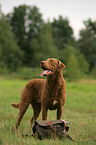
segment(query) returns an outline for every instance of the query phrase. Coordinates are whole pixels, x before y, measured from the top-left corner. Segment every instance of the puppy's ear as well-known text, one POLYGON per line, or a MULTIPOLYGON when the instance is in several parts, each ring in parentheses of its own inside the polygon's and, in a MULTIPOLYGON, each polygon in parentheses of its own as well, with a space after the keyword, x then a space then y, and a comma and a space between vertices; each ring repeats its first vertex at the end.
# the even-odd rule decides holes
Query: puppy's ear
POLYGON ((58 61, 58 70, 62 70, 65 69, 65 65, 59 60, 58 61))

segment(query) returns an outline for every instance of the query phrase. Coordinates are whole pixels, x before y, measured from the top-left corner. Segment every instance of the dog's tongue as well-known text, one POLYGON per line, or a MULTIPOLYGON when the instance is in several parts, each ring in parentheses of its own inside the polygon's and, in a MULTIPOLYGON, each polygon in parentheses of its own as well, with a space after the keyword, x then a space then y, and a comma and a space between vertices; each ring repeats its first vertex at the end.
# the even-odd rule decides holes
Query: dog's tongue
POLYGON ((51 74, 53 73, 49 70, 45 70, 39 75, 42 77, 45 75, 51 74))

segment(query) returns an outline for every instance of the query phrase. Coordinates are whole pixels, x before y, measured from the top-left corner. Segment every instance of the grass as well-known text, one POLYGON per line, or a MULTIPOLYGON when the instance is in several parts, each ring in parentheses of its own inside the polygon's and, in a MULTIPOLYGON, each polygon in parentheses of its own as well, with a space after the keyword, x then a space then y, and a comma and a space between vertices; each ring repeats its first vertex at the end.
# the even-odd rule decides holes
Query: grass
MULTIPOLYGON (((19 133, 16 133, 14 127, 18 114, 18 110, 11 107, 11 103, 16 102, 18 102, 20 98, 20 93, 22 89, 28 81, 29 80, 17 80, 19 79, 10 80, 2 78, 0 78, 0 145, 50 145, 48 144, 57 145, 64 145, 62 144, 69 145, 95 145, 96 143, 96 81, 90 81, 92 80, 84 81, 70 82, 66 82, 67 92, 67 97, 66 102, 64 106, 64 109, 62 118, 63 120, 71 122, 70 127, 70 129, 68 133, 75 141, 76 142, 73 142, 67 139, 65 139, 61 141, 59 139, 53 140, 55 139, 49 139, 51 140, 46 139, 39 141, 38 139, 31 137, 22 138, 21 135, 22 133, 31 135, 30 122, 30 120, 32 116, 32 109, 30 105, 29 108, 26 113, 22 121, 19 129, 19 133)), ((56 119, 56 111, 49 111, 48 114, 48 120, 52 120, 56 119)), ((41 113, 38 119, 39 120, 41 120, 41 113)))

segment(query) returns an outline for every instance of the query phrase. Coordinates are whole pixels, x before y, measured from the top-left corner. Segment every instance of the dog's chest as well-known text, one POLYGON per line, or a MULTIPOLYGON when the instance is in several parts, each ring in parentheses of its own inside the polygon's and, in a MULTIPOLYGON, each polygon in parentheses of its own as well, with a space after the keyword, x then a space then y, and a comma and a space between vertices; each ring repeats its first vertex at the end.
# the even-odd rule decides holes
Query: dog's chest
POLYGON ((57 109, 59 105, 59 101, 55 99, 51 99, 53 100, 49 100, 47 105, 49 106, 47 106, 49 110, 56 110, 57 109))
POLYGON ((48 86, 48 90, 46 90, 48 96, 50 96, 50 97, 58 97, 60 92, 60 86, 57 85, 55 86, 55 84, 53 84, 53 86, 48 86), (53 87, 54 86, 54 87, 53 87))
POLYGON ((53 103, 53 105, 55 105, 59 102, 55 100, 54 100, 53 103))

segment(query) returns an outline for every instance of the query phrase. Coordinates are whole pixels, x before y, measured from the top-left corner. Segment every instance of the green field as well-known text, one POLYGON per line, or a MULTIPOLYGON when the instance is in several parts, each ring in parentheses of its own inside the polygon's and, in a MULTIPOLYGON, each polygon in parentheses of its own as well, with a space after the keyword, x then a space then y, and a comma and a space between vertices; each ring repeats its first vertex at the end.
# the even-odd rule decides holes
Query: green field
MULTIPOLYGON (((18 110, 11 107, 11 103, 16 102, 18 102, 20 97, 20 93, 25 84, 29 81, 27 80, 17 80, 19 79, 9 80, 4 78, 0 78, 0 145, 50 145, 75 145, 73 144, 79 145, 83 144, 84 145, 96 145, 96 81, 89 80, 87 81, 67 82, 66 81, 67 91, 67 97, 66 102, 64 108, 62 119, 71 123, 70 125, 70 129, 68 133, 75 141, 76 142, 73 142, 68 139, 61 140, 57 139, 56 140, 52 139, 49 140, 47 139, 40 141, 38 139, 31 137, 22 138, 21 136, 22 132, 24 134, 31 134, 30 124, 30 120, 32 116, 32 110, 31 105, 28 109, 21 123, 19 130, 19 134, 15 133, 14 126, 17 119, 18 114, 18 110)), ((56 111, 49 111, 48 114, 48 120, 52 120, 56 119, 56 111)), ((41 113, 38 119, 39 120, 41 120, 41 113)))

